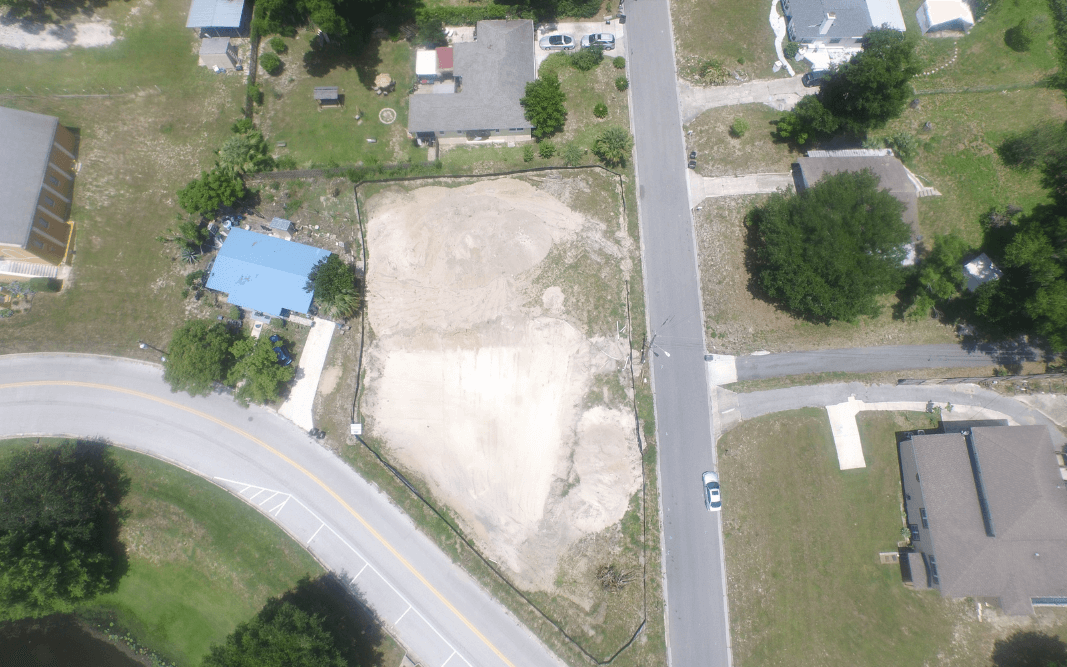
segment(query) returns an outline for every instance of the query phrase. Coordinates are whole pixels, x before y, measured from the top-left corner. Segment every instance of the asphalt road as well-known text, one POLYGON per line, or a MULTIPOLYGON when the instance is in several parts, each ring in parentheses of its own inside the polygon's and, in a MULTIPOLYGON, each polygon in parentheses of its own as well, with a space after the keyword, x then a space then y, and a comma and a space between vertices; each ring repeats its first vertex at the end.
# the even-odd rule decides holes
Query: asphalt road
POLYGON ((387 497, 356 474, 346 463, 274 412, 258 407, 243 409, 223 394, 197 398, 171 392, 157 366, 122 359, 81 355, 14 355, 0 357, 0 437, 59 435, 104 438, 117 445, 163 459, 195 473, 238 495, 272 519, 328 568, 354 582, 383 621, 423 667, 562 667, 562 663, 479 585, 425 537, 387 497))
POLYGON ((653 339, 651 367, 656 411, 667 606, 666 615, 670 664, 674 667, 706 667, 729 665, 729 634, 724 582, 719 514, 705 511, 700 474, 715 467, 705 366, 703 362, 703 328, 693 228, 688 202, 686 163, 676 84, 673 44, 668 6, 666 0, 630 0, 626 5, 632 104, 646 296, 653 339))
POLYGON ((735 359, 738 380, 750 380, 811 373, 838 372, 860 373, 948 367, 977 367, 1040 360, 1044 358, 1042 352, 1028 346, 1008 343, 997 345, 956 345, 950 344, 859 348, 741 356, 735 359))

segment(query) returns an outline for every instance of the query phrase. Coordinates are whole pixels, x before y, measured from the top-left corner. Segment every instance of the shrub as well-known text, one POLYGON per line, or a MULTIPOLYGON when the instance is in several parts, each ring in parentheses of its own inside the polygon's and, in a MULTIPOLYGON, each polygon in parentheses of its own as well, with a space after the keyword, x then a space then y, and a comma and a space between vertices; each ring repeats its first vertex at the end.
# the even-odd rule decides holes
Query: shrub
POLYGON ((612 126, 604 129, 594 142, 593 152, 608 166, 625 166, 633 148, 633 139, 627 130, 617 126, 612 126))
POLYGON ((525 111, 525 118, 534 125, 533 135, 539 139, 552 135, 563 128, 566 118, 565 100, 566 96, 560 86, 560 82, 556 76, 539 78, 526 84, 526 95, 519 101, 525 111))
POLYGON ((608 115, 608 109, 605 103, 599 101, 594 107, 593 112, 595 117, 602 119, 608 115))
POLYGON ((582 49, 570 56, 570 63, 576 69, 583 72, 589 71, 600 65, 603 60, 603 49, 598 47, 582 49))
POLYGON ((629 86, 628 78, 624 76, 620 76, 615 79, 615 84, 616 88, 620 91, 626 91, 629 86))
POLYGON ((238 134, 246 134, 254 128, 254 121, 250 118, 242 118, 234 122, 234 123, 231 127, 231 132, 238 134))
POLYGON ((737 138, 741 138, 746 134, 750 127, 749 122, 743 118, 736 118, 731 125, 730 130, 731 135, 737 138))
POLYGON ((418 31, 416 37, 417 43, 427 47, 431 47, 446 46, 448 42, 444 30, 443 24, 439 21, 428 21, 417 25, 418 31))
POLYGON ((284 40, 280 36, 276 36, 271 39, 269 43, 272 50, 277 54, 281 54, 286 52, 288 47, 284 40))
POLYGON ((259 57, 259 64, 269 75, 277 75, 282 70, 282 61, 276 54, 269 52, 259 57))
POLYGON ((625 69, 625 58, 622 56, 616 56, 612 61, 613 67, 620 70, 625 69))
POLYGON ((262 106, 264 98, 262 90, 258 84, 248 84, 246 90, 247 97, 255 104, 262 106))
POLYGON ((26 286, 27 290, 35 292, 59 292, 62 284, 60 280, 54 278, 41 277, 37 278, 32 278, 26 282, 26 286))
POLYGON ((696 74, 700 80, 707 84, 714 85, 722 84, 727 81, 729 74, 721 61, 717 59, 707 59, 700 62, 696 69, 696 74))
POLYGON ((572 142, 564 146, 561 152, 561 156, 564 162, 568 166, 576 166, 581 164, 584 154, 584 150, 577 144, 572 142))
POLYGON ((523 148, 523 161, 527 163, 533 161, 535 156, 535 152, 533 146, 527 143, 523 148))
POLYGON ((297 170, 297 164, 294 158, 288 154, 277 159, 276 164, 276 169, 282 171, 297 170))
POLYGON ((538 150, 539 154, 542 159, 550 159, 556 154, 556 146, 550 141, 542 141, 539 145, 538 150))
POLYGON ((788 59, 794 59, 799 51, 801 46, 800 43, 793 41, 787 41, 783 46, 783 54, 788 59))
POLYGON ((903 162, 910 162, 918 153, 920 146, 920 142, 914 135, 905 132, 901 132, 884 139, 885 146, 893 150, 895 155, 903 162))
POLYGON ((1026 19, 1023 19, 1015 26, 1006 31, 1004 37, 1005 44, 1014 51, 1019 52, 1026 52, 1030 50, 1033 40, 1033 36, 1026 19))
POLYGON ((241 320, 242 316, 242 312, 240 308, 235 305, 231 305, 229 312, 229 318, 233 320, 241 320))

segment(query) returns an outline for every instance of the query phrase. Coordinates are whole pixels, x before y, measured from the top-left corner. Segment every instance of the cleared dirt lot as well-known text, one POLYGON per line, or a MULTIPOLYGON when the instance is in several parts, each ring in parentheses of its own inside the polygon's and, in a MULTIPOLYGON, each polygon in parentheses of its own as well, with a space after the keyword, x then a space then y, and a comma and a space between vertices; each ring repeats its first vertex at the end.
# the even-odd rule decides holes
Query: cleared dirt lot
POLYGON ((397 462, 420 475, 455 513, 488 555, 511 571, 516 583, 530 590, 552 590, 560 576, 556 563, 574 543, 619 524, 641 483, 640 458, 636 442, 627 363, 631 351, 625 331, 625 286, 635 251, 616 199, 598 193, 610 181, 594 174, 563 177, 553 174, 544 177, 477 181, 452 187, 387 188, 367 201, 367 312, 374 339, 368 353, 366 392, 361 405, 368 433, 385 444, 397 462))

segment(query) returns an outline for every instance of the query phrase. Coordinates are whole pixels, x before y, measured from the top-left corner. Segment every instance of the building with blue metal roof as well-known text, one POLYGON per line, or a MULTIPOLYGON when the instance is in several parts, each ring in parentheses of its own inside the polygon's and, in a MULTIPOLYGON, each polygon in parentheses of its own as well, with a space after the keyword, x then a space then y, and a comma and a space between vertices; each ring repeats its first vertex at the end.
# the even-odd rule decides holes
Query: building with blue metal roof
POLYGON ((238 29, 243 26, 245 15, 245 0, 192 0, 187 22, 187 28, 211 29, 238 29))
POLYGON ((281 317, 283 311, 307 314, 313 295, 305 290, 309 273, 317 263, 330 255, 329 251, 234 227, 230 232, 218 253, 206 284, 207 288, 228 294, 229 303, 243 308, 281 317))

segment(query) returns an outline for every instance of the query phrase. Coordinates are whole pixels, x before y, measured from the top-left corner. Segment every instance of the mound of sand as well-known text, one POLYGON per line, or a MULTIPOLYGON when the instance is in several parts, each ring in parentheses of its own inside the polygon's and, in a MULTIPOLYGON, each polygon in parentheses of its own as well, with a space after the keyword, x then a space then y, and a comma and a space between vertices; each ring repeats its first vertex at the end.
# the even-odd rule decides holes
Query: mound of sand
POLYGON ((558 286, 536 291, 530 283, 554 244, 588 235, 590 221, 525 182, 503 179, 454 188, 426 187, 409 193, 385 192, 368 202, 368 316, 376 339, 369 352, 369 370, 363 407, 375 434, 385 439, 396 458, 428 479, 436 494, 459 514, 489 555, 509 567, 523 585, 551 588, 558 555, 584 534, 597 532, 619 521, 641 480, 632 413, 601 407, 582 412, 582 401, 596 373, 618 372, 618 360, 628 356, 627 341, 589 339, 566 319, 565 297, 558 286))

